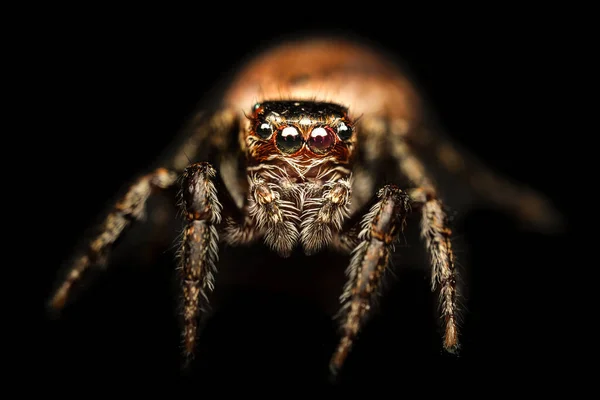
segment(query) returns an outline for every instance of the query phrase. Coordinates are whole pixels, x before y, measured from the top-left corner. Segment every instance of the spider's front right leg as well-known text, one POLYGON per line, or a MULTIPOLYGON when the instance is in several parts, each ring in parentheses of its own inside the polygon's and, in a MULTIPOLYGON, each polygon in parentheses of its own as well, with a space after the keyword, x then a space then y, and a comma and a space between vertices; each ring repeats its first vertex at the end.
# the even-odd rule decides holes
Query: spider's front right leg
POLYGON ((176 182, 177 174, 164 168, 160 168, 139 178, 113 207, 98 228, 98 233, 87 242, 84 247, 67 267, 66 275, 50 299, 48 305, 51 311, 57 312, 63 309, 74 287, 80 283, 85 274, 94 268, 99 268, 105 265, 110 251, 115 242, 132 222, 143 219, 147 200, 155 189, 165 189, 170 187, 176 182))

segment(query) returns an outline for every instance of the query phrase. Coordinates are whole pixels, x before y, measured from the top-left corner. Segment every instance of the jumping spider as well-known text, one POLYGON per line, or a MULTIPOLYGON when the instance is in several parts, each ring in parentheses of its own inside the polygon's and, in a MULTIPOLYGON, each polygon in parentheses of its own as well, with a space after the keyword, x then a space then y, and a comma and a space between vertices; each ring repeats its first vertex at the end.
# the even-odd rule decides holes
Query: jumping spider
POLYGON ((185 140, 164 166, 139 177, 105 217, 98 235, 90 239, 69 265, 67 273, 49 302, 52 309, 61 309, 85 273, 105 263, 112 246, 126 228, 144 215, 146 202, 153 192, 179 185, 179 202, 185 224, 179 254, 180 283, 182 287, 184 352, 187 360, 194 354, 201 300, 213 289, 220 244, 247 245, 260 240, 284 258, 299 246, 307 257, 330 247, 348 254, 348 281, 341 296, 341 340, 329 366, 335 373, 342 366, 379 289, 381 279, 409 213, 420 213, 422 238, 431 262, 431 287, 438 292, 444 334, 443 347, 451 353, 459 348, 457 272, 446 212, 439 193, 444 182, 434 182, 433 169, 440 168, 466 185, 475 196, 507 209, 532 226, 543 228, 553 225, 556 214, 544 199, 524 187, 517 187, 496 176, 465 153, 435 133, 416 89, 394 63, 370 48, 343 40, 311 39, 270 48, 239 71, 216 109, 206 109, 191 120, 185 140), (391 171, 397 182, 384 182, 391 171), (428 155, 428 163, 417 154, 428 155))

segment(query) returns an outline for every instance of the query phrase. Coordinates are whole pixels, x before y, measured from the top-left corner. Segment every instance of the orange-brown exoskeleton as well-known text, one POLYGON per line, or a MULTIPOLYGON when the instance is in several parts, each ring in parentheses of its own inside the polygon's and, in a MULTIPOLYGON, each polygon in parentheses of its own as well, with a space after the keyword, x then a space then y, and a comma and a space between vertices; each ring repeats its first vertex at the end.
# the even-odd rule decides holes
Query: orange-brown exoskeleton
POLYGON ((438 292, 443 330, 443 348, 454 353, 459 347, 459 298, 457 270, 443 198, 458 199, 451 207, 458 209, 480 199, 506 209, 536 229, 554 228, 559 218, 546 200, 526 187, 512 184, 491 172, 436 131, 417 89, 396 63, 381 52, 363 44, 342 39, 312 38, 274 45, 244 65, 232 79, 220 99, 193 117, 176 152, 165 156, 162 167, 139 176, 106 216, 97 236, 92 237, 74 257, 50 302, 51 308, 60 309, 84 274, 106 262, 111 248, 124 229, 143 216, 147 199, 154 191, 180 185, 179 201, 184 223, 179 254, 184 346, 187 359, 194 353, 201 300, 212 291, 222 242, 231 246, 264 244, 284 259, 294 252, 302 252, 307 259, 325 249, 334 249, 347 254, 347 284, 341 292, 341 339, 330 365, 334 372, 340 369, 371 308, 408 214, 420 214, 421 236, 430 260, 432 288, 438 292), (434 171, 441 169, 461 185, 450 188, 434 171))

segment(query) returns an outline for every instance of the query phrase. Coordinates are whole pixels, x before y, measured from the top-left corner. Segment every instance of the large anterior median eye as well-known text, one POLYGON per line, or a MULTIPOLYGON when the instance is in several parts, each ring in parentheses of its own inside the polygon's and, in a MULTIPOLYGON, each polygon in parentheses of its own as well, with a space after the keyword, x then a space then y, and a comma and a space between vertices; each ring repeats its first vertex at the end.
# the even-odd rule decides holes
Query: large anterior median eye
POLYGON ((308 142, 308 145, 311 150, 316 153, 325 153, 334 143, 335 139, 331 131, 322 127, 316 127, 311 131, 308 142))
POLYGON ((297 129, 293 127, 289 126, 279 131, 277 136, 276 141, 277 146, 281 151, 289 154, 294 153, 302 147, 303 143, 302 138, 297 129))

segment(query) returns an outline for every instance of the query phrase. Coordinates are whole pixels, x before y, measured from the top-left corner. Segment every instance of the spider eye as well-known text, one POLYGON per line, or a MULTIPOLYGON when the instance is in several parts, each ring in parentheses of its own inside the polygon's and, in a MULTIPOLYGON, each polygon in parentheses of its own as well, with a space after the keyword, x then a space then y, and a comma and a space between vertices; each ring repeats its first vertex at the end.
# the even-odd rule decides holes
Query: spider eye
POLYGON ((289 126, 279 131, 277 136, 276 141, 277 146, 282 152, 290 154, 294 153, 300 149, 303 145, 302 139, 297 129, 293 127, 289 126))
POLYGON ((352 135, 352 128, 344 123, 345 122, 340 122, 340 123, 337 127, 337 134, 340 139, 344 141, 350 139, 352 135))
POLYGON ((264 122, 266 123, 259 123, 257 127, 256 128, 256 134, 262 138, 267 139, 272 136, 273 130, 272 126, 268 123, 264 122))
POLYGON ((308 141, 308 145, 311 150, 316 153, 323 153, 327 151, 333 144, 335 140, 334 136, 329 130, 322 127, 317 127, 312 130, 308 141))

